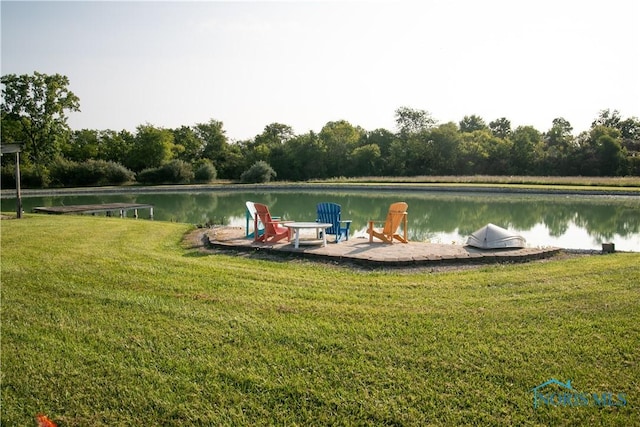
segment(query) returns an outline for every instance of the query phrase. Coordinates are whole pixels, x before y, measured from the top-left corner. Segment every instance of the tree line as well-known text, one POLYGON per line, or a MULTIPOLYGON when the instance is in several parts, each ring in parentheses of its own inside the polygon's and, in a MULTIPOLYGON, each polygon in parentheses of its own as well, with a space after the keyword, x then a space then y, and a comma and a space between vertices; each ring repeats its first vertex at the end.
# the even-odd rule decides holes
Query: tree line
MULTIPOLYGON (((171 129, 141 123, 134 132, 123 130, 71 130, 67 122, 67 113, 80 110, 79 98, 69 90, 69 78, 58 74, 48 75, 36 72, 32 75, 2 75, 1 135, 3 143, 22 142, 21 170, 25 187, 65 186, 209 182, 219 179, 247 182, 266 182, 272 180, 300 181, 341 177, 447 175, 540 175, 563 176, 611 176, 640 175, 640 120, 634 117, 623 118, 618 110, 602 109, 588 130, 574 136, 572 125, 562 117, 554 119, 546 131, 540 131, 531 126, 519 126, 513 129, 509 120, 504 117, 488 122, 476 115, 465 116, 460 122, 438 123, 427 110, 401 107, 395 111, 396 131, 384 129, 367 130, 343 120, 327 122, 319 132, 295 134, 291 126, 275 122, 264 127, 263 132, 249 140, 229 141, 222 122, 217 120, 171 129)), ((7 155, 2 157, 2 181, 5 188, 13 182, 14 167, 7 155)))

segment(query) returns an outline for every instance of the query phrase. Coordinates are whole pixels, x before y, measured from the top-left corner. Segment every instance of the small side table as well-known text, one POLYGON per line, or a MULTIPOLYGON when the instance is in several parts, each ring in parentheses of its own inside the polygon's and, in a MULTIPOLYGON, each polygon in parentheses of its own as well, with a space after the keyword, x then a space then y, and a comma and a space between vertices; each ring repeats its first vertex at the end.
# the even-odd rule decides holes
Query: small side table
POLYGON ((282 225, 289 228, 293 230, 294 236, 294 247, 298 250, 300 243, 300 231, 306 229, 316 229, 316 236, 320 235, 320 231, 322 231, 322 239, 310 240, 302 240, 303 244, 321 244, 324 248, 327 244, 326 233, 326 229, 331 227, 333 225, 329 223, 307 222, 291 222, 287 223, 283 223, 282 225))

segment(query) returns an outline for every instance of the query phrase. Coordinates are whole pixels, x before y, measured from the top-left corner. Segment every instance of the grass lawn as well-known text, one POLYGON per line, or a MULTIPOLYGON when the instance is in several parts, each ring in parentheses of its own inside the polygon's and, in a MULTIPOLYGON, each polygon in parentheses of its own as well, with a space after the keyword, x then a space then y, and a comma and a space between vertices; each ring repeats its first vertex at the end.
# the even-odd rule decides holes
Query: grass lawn
POLYGON ((1 220, 1 425, 34 426, 37 413, 44 413, 60 426, 220 425, 609 425, 640 425, 640 254, 619 253, 450 272, 354 271, 344 267, 300 261, 284 262, 199 253, 180 244, 190 225, 103 217, 25 215, 21 220, 1 220), (534 404, 533 388, 553 378, 564 383, 571 379, 572 394, 554 384, 543 391, 556 405, 534 404))

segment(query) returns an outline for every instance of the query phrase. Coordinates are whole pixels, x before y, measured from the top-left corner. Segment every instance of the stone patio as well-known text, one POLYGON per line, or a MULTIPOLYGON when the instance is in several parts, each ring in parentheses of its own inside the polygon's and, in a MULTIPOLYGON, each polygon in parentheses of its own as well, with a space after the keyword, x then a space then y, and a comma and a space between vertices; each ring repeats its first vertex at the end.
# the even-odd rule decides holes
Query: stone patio
POLYGON ((463 245, 416 242, 388 244, 376 241, 370 243, 368 238, 351 237, 348 241, 333 243, 330 236, 326 248, 319 245, 301 245, 298 249, 294 249, 294 244, 285 240, 272 244, 257 243, 250 238, 246 238, 243 229, 230 227, 215 227, 202 230, 202 239, 205 245, 211 248, 245 251, 263 251, 286 256, 298 256, 336 262, 347 262, 375 266, 423 266, 438 265, 504 263, 521 262, 552 257, 560 252, 561 248, 557 247, 485 250, 463 245))

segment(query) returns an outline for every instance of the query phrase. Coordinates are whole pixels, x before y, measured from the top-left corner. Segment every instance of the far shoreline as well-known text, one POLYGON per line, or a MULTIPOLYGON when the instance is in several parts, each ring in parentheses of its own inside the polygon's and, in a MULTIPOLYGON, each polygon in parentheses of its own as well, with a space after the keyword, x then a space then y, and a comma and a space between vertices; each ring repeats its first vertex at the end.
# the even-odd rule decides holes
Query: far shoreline
MULTIPOLYGON (((491 184, 429 183, 420 184, 416 183, 281 183, 255 184, 224 184, 199 184, 140 186, 118 186, 30 189, 21 189, 21 197, 64 196, 102 194, 141 194, 164 193, 213 192, 290 191, 324 191, 328 190, 349 191, 358 191, 374 189, 381 191, 412 191, 454 193, 476 193, 529 194, 615 196, 640 197, 640 190, 636 187, 599 187, 555 185, 491 184)), ((0 194, 0 199, 9 199, 16 198, 16 189, 1 189, 0 194)))

